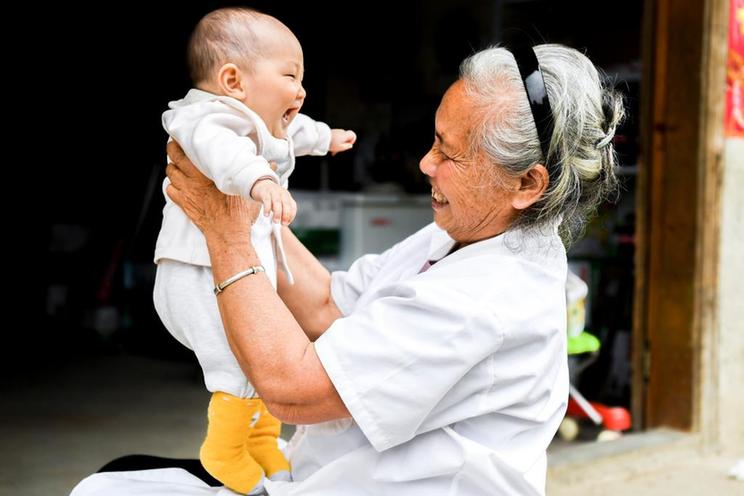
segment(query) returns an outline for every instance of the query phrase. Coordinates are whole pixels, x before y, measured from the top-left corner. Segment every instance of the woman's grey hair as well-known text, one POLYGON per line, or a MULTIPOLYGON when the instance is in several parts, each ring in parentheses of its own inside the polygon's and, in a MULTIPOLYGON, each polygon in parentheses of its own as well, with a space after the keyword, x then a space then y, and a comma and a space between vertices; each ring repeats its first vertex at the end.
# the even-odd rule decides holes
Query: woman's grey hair
MULTIPOLYGON (((616 128, 625 115, 622 96, 603 83, 597 70, 588 58, 577 50, 556 44, 545 44, 534 47, 546 85, 555 123, 548 153, 559 160, 552 167, 558 167, 541 199, 522 212, 511 227, 538 228, 560 222, 559 231, 565 244, 569 245, 581 232, 588 216, 595 211, 600 202, 617 191, 617 181, 614 170, 616 159, 612 141, 616 128)), ((461 64, 460 75, 468 94, 482 114, 481 125, 471 134, 471 148, 474 153, 482 152, 497 168, 485 168, 491 171, 490 177, 497 185, 503 173, 517 177, 539 163, 545 164, 535 124, 521 77, 513 55, 507 49, 494 47, 474 54, 461 64)))
POLYGON ((187 59, 190 75, 194 86, 214 78, 214 72, 225 63, 231 62, 250 69, 250 63, 261 57, 261 43, 253 28, 257 23, 265 20, 268 16, 254 9, 239 7, 227 7, 210 12, 201 19, 195 28, 189 40, 187 52, 187 59))

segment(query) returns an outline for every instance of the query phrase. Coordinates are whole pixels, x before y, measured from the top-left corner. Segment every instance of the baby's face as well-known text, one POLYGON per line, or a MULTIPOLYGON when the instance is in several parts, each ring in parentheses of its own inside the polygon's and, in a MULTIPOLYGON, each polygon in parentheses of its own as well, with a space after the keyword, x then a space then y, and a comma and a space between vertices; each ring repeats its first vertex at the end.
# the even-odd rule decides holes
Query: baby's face
POLYGON ((287 134, 287 128, 299 111, 304 102, 306 93, 302 85, 302 79, 304 75, 303 54, 299 43, 294 36, 290 35, 273 43, 266 56, 261 59, 253 66, 253 70, 245 75, 247 82, 247 95, 243 103, 257 113, 264 121, 272 135, 279 138, 285 138, 287 134))

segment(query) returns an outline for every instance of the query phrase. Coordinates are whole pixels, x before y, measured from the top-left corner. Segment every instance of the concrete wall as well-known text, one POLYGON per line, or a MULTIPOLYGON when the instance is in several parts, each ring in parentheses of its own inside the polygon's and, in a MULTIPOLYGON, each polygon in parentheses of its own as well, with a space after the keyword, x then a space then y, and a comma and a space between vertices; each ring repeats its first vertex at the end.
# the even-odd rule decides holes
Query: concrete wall
POLYGON ((719 441, 727 446, 740 449, 744 444, 744 354, 744 139, 727 139, 725 151, 721 205, 721 229, 718 314, 719 334, 718 360, 719 402, 718 406, 719 424, 719 441))

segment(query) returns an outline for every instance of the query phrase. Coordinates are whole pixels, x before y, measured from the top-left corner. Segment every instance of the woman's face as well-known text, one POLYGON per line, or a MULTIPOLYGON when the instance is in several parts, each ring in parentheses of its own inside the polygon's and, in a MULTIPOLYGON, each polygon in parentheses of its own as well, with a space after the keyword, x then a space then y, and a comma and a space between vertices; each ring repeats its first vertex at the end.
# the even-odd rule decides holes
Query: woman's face
POLYGON ((432 206, 436 224, 462 245, 494 236, 506 230, 515 213, 510 201, 514 182, 505 176, 500 187, 493 184, 492 176, 482 168, 495 166, 480 156, 473 156, 470 149, 470 134, 480 122, 477 110, 467 95, 462 81, 456 81, 445 94, 435 115, 435 138, 431 150, 420 160, 420 170, 427 175, 432 187, 432 206))

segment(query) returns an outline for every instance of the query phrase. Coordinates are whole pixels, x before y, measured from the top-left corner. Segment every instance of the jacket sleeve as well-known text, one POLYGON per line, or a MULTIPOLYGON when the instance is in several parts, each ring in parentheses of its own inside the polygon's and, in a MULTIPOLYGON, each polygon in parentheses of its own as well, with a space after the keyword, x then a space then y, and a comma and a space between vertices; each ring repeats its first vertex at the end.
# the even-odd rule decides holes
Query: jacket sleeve
POLYGON ((331 133, 330 127, 326 124, 312 119, 304 114, 298 114, 288 128, 288 133, 294 144, 295 156, 310 155, 318 156, 327 154, 330 145, 331 133))
POLYGON ((458 418, 452 409, 472 396, 481 394, 489 384, 479 384, 469 388, 453 388, 472 368, 498 349, 503 339, 501 328, 492 315, 483 311, 463 293, 450 290, 445 284, 422 284, 419 280, 394 284, 381 289, 376 299, 362 308, 357 308, 349 315, 336 320, 315 343, 315 350, 348 410, 375 449, 381 451, 406 442, 418 434, 453 423, 458 418))
POLYGON ((255 128, 249 120, 235 113, 219 102, 206 102, 202 104, 176 108, 164 112, 162 119, 163 126, 170 136, 177 141, 191 161, 208 177, 214 181, 218 189, 226 194, 248 197, 253 186, 258 179, 268 177, 279 183, 279 178, 269 165, 265 158, 257 154, 257 147, 255 141, 255 128))

